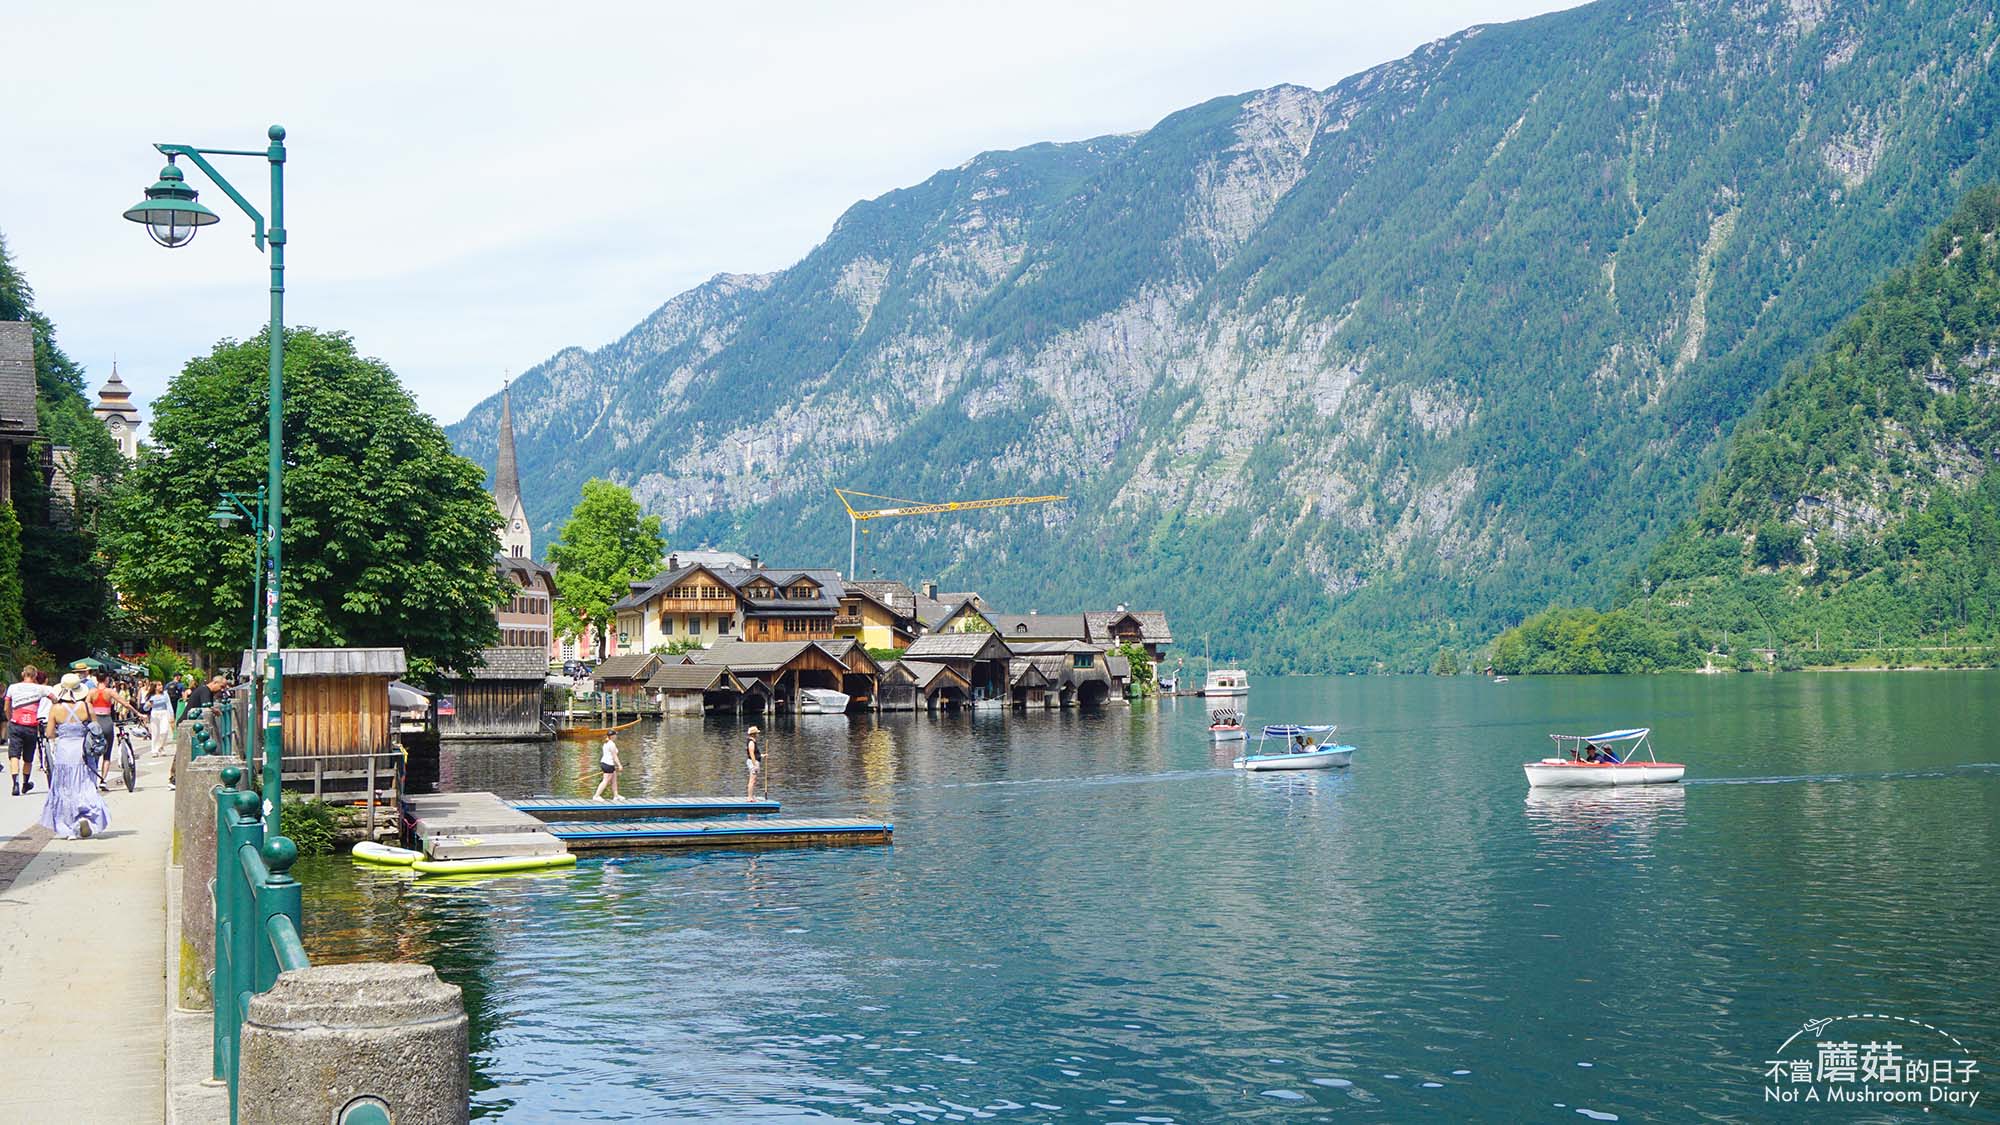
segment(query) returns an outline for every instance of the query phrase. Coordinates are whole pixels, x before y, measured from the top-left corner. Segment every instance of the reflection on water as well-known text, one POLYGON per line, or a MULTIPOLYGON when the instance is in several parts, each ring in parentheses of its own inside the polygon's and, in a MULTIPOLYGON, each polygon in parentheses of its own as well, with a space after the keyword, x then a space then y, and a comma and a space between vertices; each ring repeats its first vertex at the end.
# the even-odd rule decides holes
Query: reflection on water
MULTIPOLYGON (((895 820, 893 848, 626 854, 540 877, 431 882, 335 861, 302 862, 313 956, 427 958, 466 990, 474 1027, 476 1113, 511 1120, 1213 1120, 1349 1113, 1389 1120, 1570 1119, 1583 1110, 1628 1121, 1762 1118, 1760 1061, 1805 1019, 1858 1009, 1909 1014, 1989 1048, 2000 1036, 1993 1003, 2000 896, 2000 747, 1973 732, 2000 728, 2000 675, 1969 674, 1518 680, 1348 679, 1259 682, 1249 721, 1334 721, 1361 750, 1350 770, 1245 776, 1208 740, 1199 700, 1032 716, 805 717, 766 724, 772 794, 793 814, 867 814, 895 820), (1519 764, 1543 754, 1548 730, 1651 724, 1662 757, 1689 763, 1688 786, 1528 793, 1519 764)), ((630 794, 741 794, 741 725, 713 719, 656 722, 623 737, 630 794)), ((447 746, 447 783, 511 793, 589 793, 594 744, 447 746)))

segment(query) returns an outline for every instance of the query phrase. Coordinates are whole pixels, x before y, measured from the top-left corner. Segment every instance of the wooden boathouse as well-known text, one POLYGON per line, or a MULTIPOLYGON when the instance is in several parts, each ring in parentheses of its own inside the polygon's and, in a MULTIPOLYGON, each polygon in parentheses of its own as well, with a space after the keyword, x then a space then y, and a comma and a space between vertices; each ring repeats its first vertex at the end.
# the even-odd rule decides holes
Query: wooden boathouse
POLYGON ((745 695, 762 689, 774 709, 794 710, 801 689, 824 689, 842 692, 859 701, 873 703, 881 668, 855 641, 844 639, 766 642, 726 640, 691 654, 697 666, 723 666, 742 683, 745 695))
POLYGON ((445 739, 535 739, 552 736, 542 720, 544 688, 548 672, 546 648, 538 646, 500 646, 481 650, 479 666, 471 671, 451 673, 438 707, 438 734, 445 739))
POLYGON ((881 711, 953 710, 970 704, 970 686, 961 674, 943 664, 923 661, 899 660, 884 666, 879 683, 877 709, 881 711))
POLYGON ((1011 654, 1005 641, 991 632, 967 632, 963 633, 933 633, 918 638, 904 653, 904 660, 941 664, 949 668, 966 683, 971 703, 999 703, 1008 700, 1008 676, 1011 654))
POLYGON ((667 662, 667 658, 655 653, 644 652, 611 656, 597 665, 590 677, 596 692, 606 697, 606 705, 615 704, 619 710, 632 710, 647 702, 647 684, 667 662))
MULTIPOLYGON (((644 687, 659 699, 663 714, 674 716, 699 716, 708 711, 733 712, 743 708, 746 692, 744 683, 727 667, 709 664, 671 664, 661 667, 644 687)), ((760 699, 757 709, 762 710, 762 691, 753 694, 760 699)))
MULTIPOLYGON (((315 797, 334 789, 359 798, 372 788, 392 801, 400 751, 395 741, 388 685, 406 672, 406 658, 401 648, 282 649, 283 671, 282 778, 289 783, 309 783, 315 797)), ((245 651, 240 666, 243 674, 249 676, 258 662, 257 655, 245 651)), ((261 764, 261 755, 250 754, 254 769, 261 764)))

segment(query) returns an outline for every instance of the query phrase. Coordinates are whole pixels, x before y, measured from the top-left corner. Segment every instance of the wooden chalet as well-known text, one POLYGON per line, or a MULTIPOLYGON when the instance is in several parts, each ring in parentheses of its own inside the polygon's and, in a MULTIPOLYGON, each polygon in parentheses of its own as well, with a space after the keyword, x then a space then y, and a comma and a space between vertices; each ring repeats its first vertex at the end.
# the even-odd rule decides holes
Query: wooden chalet
MULTIPOLYGON (((1054 705, 1065 707, 1073 705, 1097 706, 1115 697, 1122 697, 1107 665, 1107 655, 1102 648, 1082 641, 1016 641, 1008 646, 1013 659, 1010 663, 1010 677, 1019 670, 1021 661, 1031 662, 1047 681, 1054 705)), ((1010 678, 1010 696, 1016 703, 1024 701, 1013 692, 1010 678)))
MULTIPOLYGON (((400 753, 394 740, 389 684, 406 673, 406 656, 401 648, 282 649, 283 671, 282 777, 286 783, 309 783, 315 797, 331 790, 354 791, 391 783, 400 753)), ((243 676, 251 675, 259 662, 256 654, 243 652, 240 667, 243 676)), ((261 762, 261 755, 251 754, 252 761, 261 762)))
POLYGON ((697 665, 726 667, 743 685, 747 695, 754 682, 762 686, 775 709, 794 709, 801 688, 837 690, 860 701, 873 702, 881 669, 862 647, 851 641, 792 641, 766 642, 726 640, 691 655, 697 665))
POLYGON ((708 711, 736 711, 742 708, 746 693, 745 685, 726 666, 690 664, 664 664, 647 683, 645 688, 658 698, 664 714, 672 716, 699 716, 708 711))
POLYGON ((545 642, 538 644, 498 646, 481 650, 478 666, 467 671, 451 673, 437 706, 438 733, 444 739, 487 739, 532 740, 553 736, 543 723, 543 696, 548 670, 545 642))
POLYGON ((1164 611, 1128 611, 1121 606, 1110 612, 1087 612, 1083 615, 1087 628, 1084 639, 1108 649, 1134 643, 1143 648, 1154 663, 1160 662, 1165 649, 1174 642, 1164 611))
POLYGON ((1004 641, 991 632, 943 633, 921 636, 904 651, 904 659, 942 664, 948 667, 966 682, 972 703, 1000 703, 1008 698, 1008 663, 1012 655, 1004 641))

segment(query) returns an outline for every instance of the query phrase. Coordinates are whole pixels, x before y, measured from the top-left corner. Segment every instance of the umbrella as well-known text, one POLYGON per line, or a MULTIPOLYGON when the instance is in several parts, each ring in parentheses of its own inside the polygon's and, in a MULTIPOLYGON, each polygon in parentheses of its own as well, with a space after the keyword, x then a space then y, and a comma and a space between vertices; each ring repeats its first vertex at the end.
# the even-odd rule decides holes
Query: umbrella
POLYGON ((69 667, 74 670, 88 669, 95 670, 107 667, 105 662, 89 657, 84 657, 72 662, 69 667))
POLYGON ((390 682, 388 689, 392 709, 400 711, 427 711, 429 707, 429 696, 420 690, 402 681, 390 682))

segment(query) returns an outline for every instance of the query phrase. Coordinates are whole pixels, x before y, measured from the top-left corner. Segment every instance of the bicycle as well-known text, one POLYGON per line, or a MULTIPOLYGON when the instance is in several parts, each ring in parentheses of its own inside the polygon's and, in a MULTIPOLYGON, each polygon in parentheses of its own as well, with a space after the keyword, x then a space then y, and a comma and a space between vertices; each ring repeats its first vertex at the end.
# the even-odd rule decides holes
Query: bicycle
POLYGON ((117 723, 116 748, 121 774, 128 792, 135 792, 138 767, 138 759, 132 743, 132 730, 136 727, 145 730, 143 722, 133 719, 127 719, 117 723))

